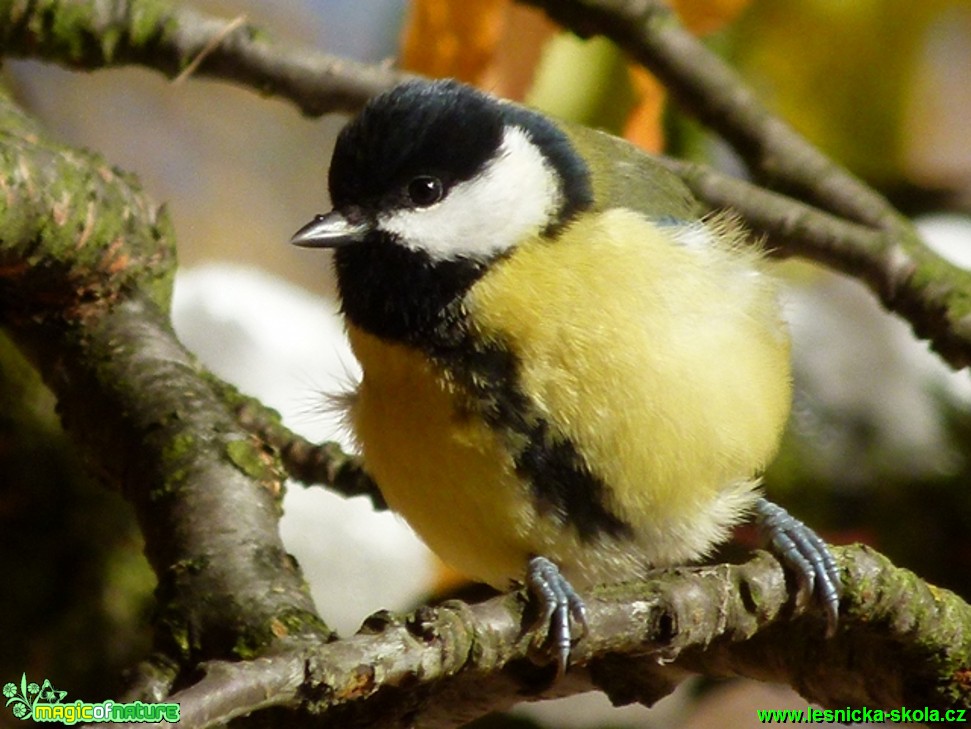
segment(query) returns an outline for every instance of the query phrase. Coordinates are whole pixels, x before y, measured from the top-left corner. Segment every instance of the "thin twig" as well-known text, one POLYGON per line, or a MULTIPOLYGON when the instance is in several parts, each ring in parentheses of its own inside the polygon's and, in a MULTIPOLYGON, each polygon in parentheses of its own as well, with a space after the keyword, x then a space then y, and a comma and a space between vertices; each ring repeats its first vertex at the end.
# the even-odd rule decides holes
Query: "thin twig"
POLYGON ((198 69, 204 59, 213 52, 224 39, 234 30, 246 22, 247 18, 246 14, 241 14, 227 23, 221 32, 213 36, 186 67, 172 81, 172 85, 180 85, 198 69))
POLYGON ((321 484, 346 497, 368 496, 376 510, 387 510, 387 505, 376 484, 364 470, 360 458, 345 452, 337 442, 313 443, 283 425, 278 414, 255 399, 243 395, 229 385, 222 384, 223 397, 234 407, 241 425, 277 450, 289 475, 307 485, 321 484))

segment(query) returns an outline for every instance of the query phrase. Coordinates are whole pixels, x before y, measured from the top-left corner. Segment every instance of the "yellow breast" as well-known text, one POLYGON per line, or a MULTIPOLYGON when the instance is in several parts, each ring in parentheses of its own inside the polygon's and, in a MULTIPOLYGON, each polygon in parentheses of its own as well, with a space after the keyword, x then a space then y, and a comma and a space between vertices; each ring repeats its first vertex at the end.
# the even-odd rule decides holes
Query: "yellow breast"
POLYGON ((534 516, 524 487, 515 475, 512 458, 502 447, 497 437, 483 422, 459 414, 452 384, 419 351, 403 345, 388 343, 349 325, 349 339, 364 372, 350 414, 368 472, 376 479, 389 506, 405 518, 438 556, 468 575, 500 587, 507 587, 510 580, 520 578, 531 550, 529 535, 534 516))
POLYGON ((479 336, 510 351, 518 363, 519 385, 558 436, 569 440, 606 487, 607 507, 635 529, 631 542, 580 541, 573 530, 539 516, 503 442, 483 421, 462 412, 454 384, 416 349, 382 341, 352 326, 348 335, 365 372, 350 415, 367 465, 391 507, 403 515, 435 552, 461 570, 498 586, 521 576, 528 556, 538 553, 555 560, 577 584, 628 576, 640 566, 682 562, 697 558, 723 537, 753 500, 753 477, 774 454, 790 404, 788 344, 779 320, 773 287, 765 276, 754 271, 758 255, 735 247, 737 235, 724 222, 713 227, 722 245, 674 244, 668 230, 632 213, 616 210, 580 220, 557 241, 531 240, 495 266, 469 291, 464 306, 479 336))

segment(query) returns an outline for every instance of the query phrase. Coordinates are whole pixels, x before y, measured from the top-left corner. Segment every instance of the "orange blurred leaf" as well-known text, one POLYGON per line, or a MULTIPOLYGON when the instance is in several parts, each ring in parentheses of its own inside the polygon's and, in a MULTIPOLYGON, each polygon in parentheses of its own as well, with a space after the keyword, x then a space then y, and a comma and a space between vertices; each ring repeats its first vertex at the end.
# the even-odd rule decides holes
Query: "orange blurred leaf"
POLYGON ((533 82, 544 48, 551 37, 559 31, 559 27, 539 10, 513 3, 508 9, 501 36, 492 62, 478 82, 481 87, 506 98, 522 101, 533 82))
POLYGON ((623 132, 625 138, 648 152, 660 153, 664 148, 663 115, 666 93, 662 84, 651 74, 641 67, 632 65, 630 69, 630 76, 637 100, 626 121, 623 132))
MULTIPOLYGON (((630 71, 632 83, 637 100, 624 126, 624 137, 647 151, 657 153, 662 151, 664 143, 663 126, 663 114, 666 92, 664 88, 655 77, 639 65, 631 64, 630 71)), ((673 0, 672 5, 687 28, 697 35, 703 36, 717 31, 736 18, 738 14, 750 4, 751 0, 673 0)))
POLYGON ((492 61, 504 27, 506 12, 511 0, 466 0, 460 3, 453 0, 413 0, 404 31, 402 45, 402 64, 404 68, 433 77, 452 77, 471 83, 479 81, 492 61))
MULTIPOLYGON (((521 99, 528 88, 540 59, 540 50, 554 32, 554 27, 540 13, 513 5, 511 0, 412 0, 402 39, 402 64, 404 68, 433 77, 454 77, 507 97, 521 99)), ((636 101, 623 126, 624 137, 650 152, 659 152, 663 146, 662 120, 665 92, 660 83, 640 66, 631 65, 630 76, 636 101)), ((672 4, 684 22, 693 32, 702 35, 716 31, 732 20, 749 4, 751 0, 673 0, 672 4)))

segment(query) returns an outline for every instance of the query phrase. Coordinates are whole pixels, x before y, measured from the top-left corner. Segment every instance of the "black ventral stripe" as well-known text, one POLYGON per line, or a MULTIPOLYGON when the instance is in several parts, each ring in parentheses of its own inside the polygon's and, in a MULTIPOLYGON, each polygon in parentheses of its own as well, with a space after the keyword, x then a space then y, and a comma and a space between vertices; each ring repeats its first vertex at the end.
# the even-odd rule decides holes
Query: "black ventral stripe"
POLYGON ((498 346, 485 346, 466 337, 461 344, 429 352, 468 393, 468 407, 495 429, 507 435, 507 442, 519 444, 514 460, 517 472, 530 486, 537 512, 575 528, 580 539, 588 542, 604 536, 616 538, 633 536, 632 527, 608 509, 605 503, 606 487, 603 480, 591 473, 572 440, 555 435, 549 422, 539 415, 531 399, 519 388, 516 358, 507 350, 498 346))

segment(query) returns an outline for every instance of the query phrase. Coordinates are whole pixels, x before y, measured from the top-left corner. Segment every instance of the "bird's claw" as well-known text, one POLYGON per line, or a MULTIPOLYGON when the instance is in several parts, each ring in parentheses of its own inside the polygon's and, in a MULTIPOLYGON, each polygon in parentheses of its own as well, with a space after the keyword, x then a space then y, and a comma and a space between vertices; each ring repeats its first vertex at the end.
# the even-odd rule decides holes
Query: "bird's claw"
POLYGON ((839 602, 842 586, 837 565, 828 546, 814 531, 781 507, 761 497, 755 506, 759 528, 767 537, 771 551, 787 566, 795 572, 801 593, 815 599, 824 609, 827 622, 827 637, 834 635, 837 627, 839 611, 839 602))
POLYGON ((586 608, 583 601, 555 564, 544 557, 537 556, 531 558, 528 564, 526 575, 526 587, 538 602, 539 614, 531 630, 544 631, 546 636, 544 644, 553 655, 557 663, 558 675, 565 673, 569 662, 573 636, 573 625, 580 627, 580 638, 588 632, 586 608))

